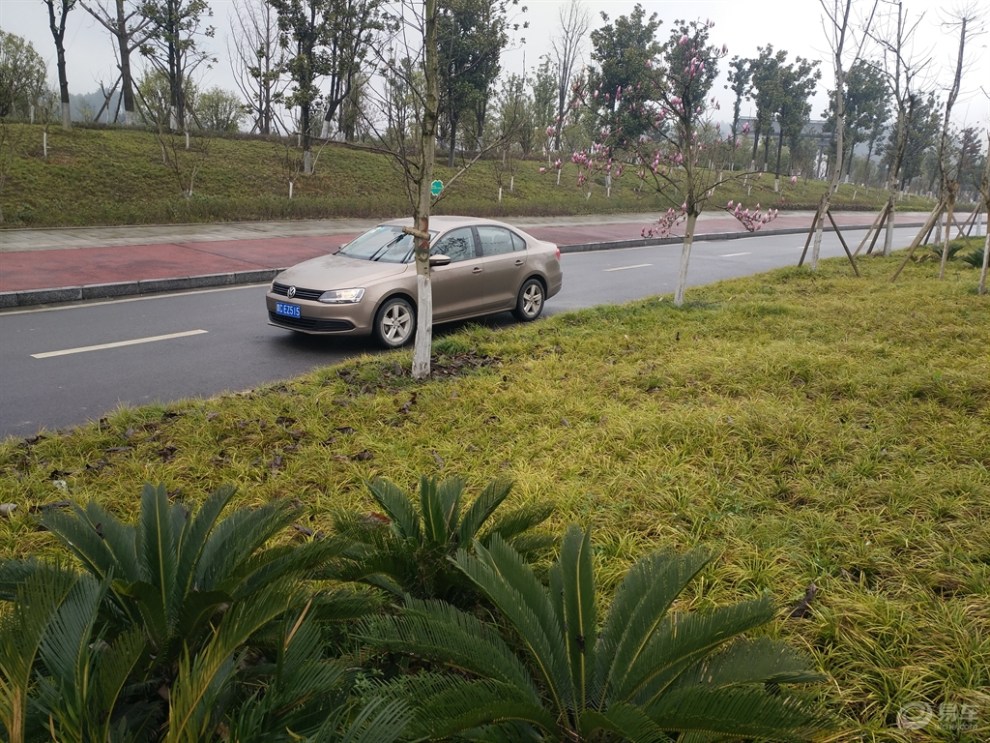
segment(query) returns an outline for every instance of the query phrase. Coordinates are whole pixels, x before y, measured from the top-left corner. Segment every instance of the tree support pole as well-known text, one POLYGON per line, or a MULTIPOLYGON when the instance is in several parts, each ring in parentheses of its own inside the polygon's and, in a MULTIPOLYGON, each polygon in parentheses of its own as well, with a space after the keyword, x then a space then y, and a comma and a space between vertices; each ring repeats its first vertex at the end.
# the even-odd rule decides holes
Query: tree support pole
POLYGON ((853 257, 839 228, 834 219, 830 209, 826 209, 826 213, 833 228, 838 236, 844 250, 856 276, 859 277, 860 275, 858 268, 853 257))
POLYGON ((882 226, 882 221, 886 212, 886 202, 883 209, 878 214, 872 225, 864 236, 861 242, 853 255, 858 255, 867 241, 875 231, 879 231, 882 226))
POLYGON ((798 267, 803 266, 810 245, 813 237, 819 227, 820 223, 824 218, 822 211, 825 204, 825 197, 823 196, 819 203, 801 255, 799 260, 798 267))
POLYGON ((866 254, 871 255, 882 232, 888 220, 892 218, 892 208, 889 201, 885 204, 882 217, 883 217, 874 235, 869 248, 866 254))
POLYGON ((931 214, 922 229, 916 236, 909 247, 907 254, 904 259, 890 279, 891 284, 895 281, 912 256, 917 247, 921 244, 923 235, 927 232, 930 233, 940 217, 941 209, 936 209, 931 214))

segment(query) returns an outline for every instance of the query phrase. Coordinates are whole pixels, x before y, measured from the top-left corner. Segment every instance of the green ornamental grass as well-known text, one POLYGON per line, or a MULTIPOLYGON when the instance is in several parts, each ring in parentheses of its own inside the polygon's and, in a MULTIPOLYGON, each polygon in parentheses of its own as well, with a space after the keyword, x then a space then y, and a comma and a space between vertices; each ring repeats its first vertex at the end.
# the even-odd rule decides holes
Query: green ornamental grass
POLYGON ((633 562, 655 551, 704 548, 714 559, 681 594, 676 609, 704 610, 770 595, 778 612, 766 633, 808 653, 829 681, 817 690, 840 726, 830 740, 977 741, 990 737, 990 309, 975 291, 975 273, 957 260, 939 282, 931 262, 911 263, 894 284, 895 259, 864 258, 858 280, 844 261, 825 261, 816 274, 797 267, 691 290, 682 309, 663 297, 551 316, 531 326, 464 325, 446 332, 436 343, 433 379, 412 381, 409 350, 367 356, 248 393, 112 412, 99 423, 0 444, 0 493, 17 507, 0 523, 0 556, 49 558, 58 553, 52 535, 38 529, 38 513, 70 501, 95 504, 133 524, 140 509, 135 493, 142 482, 163 483, 172 500, 196 505, 221 485, 235 485, 231 508, 287 499, 298 507, 293 524, 301 531, 331 533, 335 511, 378 512, 366 484, 380 476, 411 492, 421 477, 463 477, 466 493, 479 493, 496 478, 514 483, 504 509, 553 504, 547 530, 558 535, 574 522, 595 532, 593 561, 601 596, 610 596, 633 562))

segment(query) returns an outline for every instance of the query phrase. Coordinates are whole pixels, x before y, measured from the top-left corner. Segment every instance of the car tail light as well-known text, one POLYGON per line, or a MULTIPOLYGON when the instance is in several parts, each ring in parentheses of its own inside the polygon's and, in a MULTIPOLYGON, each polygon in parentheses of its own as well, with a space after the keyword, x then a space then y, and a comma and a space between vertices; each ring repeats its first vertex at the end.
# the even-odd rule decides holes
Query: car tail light
POLYGON ((555 256, 558 261, 560 261, 561 257, 561 251, 558 245, 555 248, 555 256))

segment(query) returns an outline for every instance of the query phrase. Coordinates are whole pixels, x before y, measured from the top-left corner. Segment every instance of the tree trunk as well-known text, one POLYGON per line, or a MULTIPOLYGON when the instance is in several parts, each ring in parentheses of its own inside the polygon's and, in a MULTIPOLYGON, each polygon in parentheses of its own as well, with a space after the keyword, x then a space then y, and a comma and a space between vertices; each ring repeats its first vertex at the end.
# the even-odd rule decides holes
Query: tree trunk
POLYGON ((682 244, 682 250, 678 280, 675 292, 674 302, 675 306, 679 307, 683 305, 691 253, 697 218, 695 213, 689 212, 687 219, 684 236, 682 244))
POLYGON ((311 121, 310 106, 309 102, 303 102, 300 106, 300 126, 301 130, 300 134, 303 153, 303 173, 310 176, 313 172, 310 130, 311 121))
POLYGON ((978 294, 983 295, 987 293, 988 262, 990 262, 990 129, 987 133, 988 155, 986 159, 984 172, 982 177, 980 190, 984 201, 984 207, 986 211, 986 236, 981 273, 978 289, 978 294))
POLYGON ((417 232, 415 244, 415 257, 417 277, 417 326, 413 354, 412 375, 415 380, 429 377, 431 370, 432 332, 432 292, 429 261, 429 223, 432 201, 431 187, 433 179, 439 109, 437 36, 437 0, 424 0, 424 71, 426 91, 420 136, 421 165, 418 186, 418 202, 415 208, 414 222, 417 232))
MULTIPOLYGON (((447 167, 454 168, 456 161, 456 154, 455 150, 456 146, 456 135, 459 118, 452 115, 449 118, 449 148, 447 160, 447 167)), ((448 102, 448 105, 453 106, 454 102, 448 102)))
POLYGON ((951 181, 945 185, 944 190, 946 200, 945 217, 945 228, 943 242, 943 247, 940 261, 939 278, 943 280, 947 263, 951 239, 951 231, 954 219, 954 210, 958 188, 958 183, 951 181))
POLYGON ((127 19, 123 0, 116 0, 117 26, 116 36, 120 61, 119 66, 121 74, 122 94, 124 113, 124 126, 131 126, 135 120, 135 105, 132 74, 130 60, 130 41, 127 29, 127 19))
POLYGON ((776 156, 775 172, 779 179, 781 172, 781 167, 782 151, 784 135, 782 128, 779 134, 776 156))
POLYGON ((61 117, 63 129, 68 130, 71 128, 71 112, 64 46, 59 42, 57 53, 57 66, 59 78, 60 97, 61 105, 61 117))

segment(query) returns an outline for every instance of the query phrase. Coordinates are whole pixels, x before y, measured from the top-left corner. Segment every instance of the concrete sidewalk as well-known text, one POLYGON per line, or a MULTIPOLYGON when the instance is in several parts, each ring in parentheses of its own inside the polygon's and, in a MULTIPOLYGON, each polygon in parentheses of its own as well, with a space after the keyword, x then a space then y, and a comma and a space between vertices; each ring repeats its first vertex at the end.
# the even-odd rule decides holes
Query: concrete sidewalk
MULTIPOLYGON (((283 268, 332 251, 381 220, 333 219, 307 221, 18 230, 0 230, 0 308, 19 307, 269 281, 283 268)), ((557 243, 564 253, 614 248, 679 243, 681 238, 642 238, 642 230, 655 220, 656 213, 508 219, 504 220, 542 239, 557 243)), ((719 212, 700 216, 696 240, 751 237, 735 219, 719 212)), ((813 212, 784 212, 757 234, 806 234, 812 222, 813 212)), ((834 215, 840 227, 867 228, 877 216, 871 212, 841 212, 834 215)), ((926 213, 897 214, 898 226, 923 223, 926 213)))

